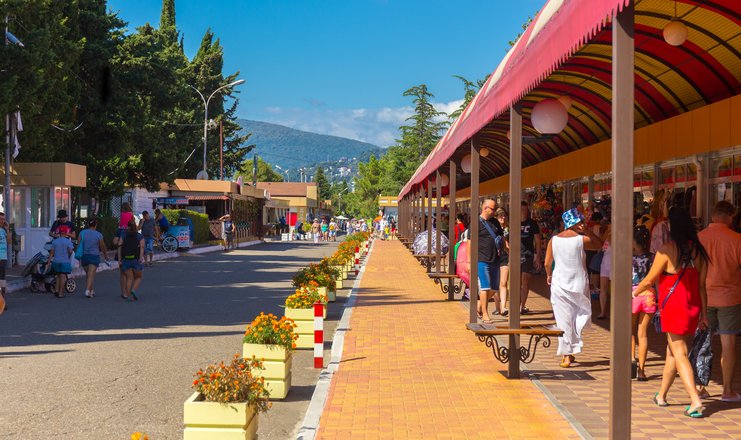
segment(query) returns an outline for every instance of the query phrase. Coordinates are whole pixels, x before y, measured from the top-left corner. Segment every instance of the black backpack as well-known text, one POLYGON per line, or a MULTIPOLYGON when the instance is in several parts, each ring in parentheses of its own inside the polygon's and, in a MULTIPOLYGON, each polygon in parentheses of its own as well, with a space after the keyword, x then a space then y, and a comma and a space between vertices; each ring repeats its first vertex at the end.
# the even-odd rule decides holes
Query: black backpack
POLYGON ((126 260, 137 260, 140 255, 140 251, 139 247, 140 241, 138 237, 138 234, 126 233, 122 245, 122 258, 126 260))

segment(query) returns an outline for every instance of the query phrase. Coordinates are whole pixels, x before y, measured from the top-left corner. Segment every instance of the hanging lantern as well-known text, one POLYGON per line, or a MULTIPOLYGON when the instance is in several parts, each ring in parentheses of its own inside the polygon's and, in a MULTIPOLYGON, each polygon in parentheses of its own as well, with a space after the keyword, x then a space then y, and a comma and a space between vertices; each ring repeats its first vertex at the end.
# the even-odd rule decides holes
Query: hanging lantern
POLYGON ((663 31, 663 35, 664 39, 669 45, 676 46, 681 46, 687 39, 688 31, 686 25, 679 19, 675 17, 664 27, 663 31))
POLYGON ((481 148, 479 152, 481 157, 487 157, 489 154, 489 150, 486 148, 481 148))
POLYGON ((568 95, 564 95, 560 97, 559 96, 558 100, 564 107, 567 111, 571 108, 573 101, 568 95))
POLYGON ((506 134, 508 140, 511 140, 511 130, 508 130, 506 134))
POLYGON ((447 187, 449 183, 449 176, 446 174, 441 174, 441 182, 440 180, 441 187, 447 187))
POLYGON ((471 167, 471 154, 467 154, 462 158, 461 163, 461 169, 466 173, 470 173, 472 168, 471 167))
POLYGON ((566 126, 568 122, 568 113, 564 105, 554 99, 544 99, 536 104, 533 108, 531 115, 531 121, 535 129, 542 134, 556 134, 561 132, 566 126))

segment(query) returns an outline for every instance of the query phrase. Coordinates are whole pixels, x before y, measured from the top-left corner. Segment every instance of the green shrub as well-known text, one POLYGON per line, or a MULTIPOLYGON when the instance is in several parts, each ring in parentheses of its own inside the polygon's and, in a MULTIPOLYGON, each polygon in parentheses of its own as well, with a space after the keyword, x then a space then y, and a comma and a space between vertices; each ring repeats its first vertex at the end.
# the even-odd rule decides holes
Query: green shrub
MULTIPOLYGON (((113 243, 113 239, 118 228, 119 219, 115 217, 109 216, 99 217, 97 219, 98 223, 97 230, 103 235, 106 245, 110 249, 112 249, 113 243)), ((87 224, 87 221, 84 222, 87 224)))
POLYGON ((194 235, 193 240, 195 244, 200 244, 207 243, 210 237, 210 230, 208 216, 191 210, 178 210, 162 209, 161 211, 166 218, 167 218, 171 225, 176 225, 179 218, 183 217, 190 218, 193 223, 194 229, 194 235))

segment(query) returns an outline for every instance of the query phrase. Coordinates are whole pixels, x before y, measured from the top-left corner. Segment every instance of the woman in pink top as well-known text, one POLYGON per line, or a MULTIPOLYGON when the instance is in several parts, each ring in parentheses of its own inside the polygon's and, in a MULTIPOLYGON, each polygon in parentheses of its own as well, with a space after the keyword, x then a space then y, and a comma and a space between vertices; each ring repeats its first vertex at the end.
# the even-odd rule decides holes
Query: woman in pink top
POLYGON ((133 220, 134 216, 130 204, 124 201, 121 206, 121 211, 119 223, 118 228, 116 235, 113 240, 114 246, 120 246, 127 229, 129 222, 133 220))

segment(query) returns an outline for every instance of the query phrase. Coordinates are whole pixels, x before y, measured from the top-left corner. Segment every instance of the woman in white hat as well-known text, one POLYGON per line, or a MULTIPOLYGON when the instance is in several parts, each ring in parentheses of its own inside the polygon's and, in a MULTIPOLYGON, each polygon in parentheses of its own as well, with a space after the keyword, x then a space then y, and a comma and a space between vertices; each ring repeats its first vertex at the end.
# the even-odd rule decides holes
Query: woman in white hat
POLYGON ((583 346, 582 331, 591 319, 591 311, 590 294, 585 249, 598 250, 602 245, 602 240, 590 229, 585 227, 584 217, 575 208, 563 213, 564 231, 552 238, 548 244, 545 261, 545 267, 547 275, 547 282, 551 287, 551 303, 558 328, 565 333, 559 339, 558 354, 563 356, 560 367, 567 368, 575 361, 574 355, 581 352, 583 346))

